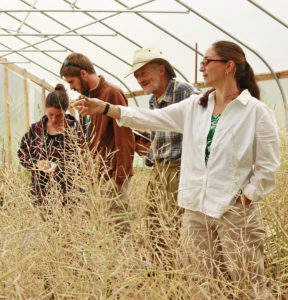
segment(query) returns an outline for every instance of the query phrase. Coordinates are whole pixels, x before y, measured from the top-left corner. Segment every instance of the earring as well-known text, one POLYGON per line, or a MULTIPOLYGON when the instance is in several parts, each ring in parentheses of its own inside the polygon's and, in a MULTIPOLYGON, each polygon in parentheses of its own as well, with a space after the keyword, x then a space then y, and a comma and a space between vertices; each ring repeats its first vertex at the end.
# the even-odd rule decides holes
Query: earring
POLYGON ((227 70, 226 72, 225 70, 225 76, 229 75, 228 74, 227 70))

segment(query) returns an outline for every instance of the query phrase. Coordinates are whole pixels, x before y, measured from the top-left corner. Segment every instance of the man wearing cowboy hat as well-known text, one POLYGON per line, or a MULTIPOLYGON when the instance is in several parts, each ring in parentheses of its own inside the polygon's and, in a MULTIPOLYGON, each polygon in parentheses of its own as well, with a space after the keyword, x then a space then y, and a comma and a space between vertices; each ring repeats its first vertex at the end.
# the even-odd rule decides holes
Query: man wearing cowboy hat
MULTIPOLYGON (((154 237, 154 241, 159 246, 164 243, 159 239, 157 240, 156 236, 161 236, 160 230, 159 215, 161 215, 160 206, 166 208, 165 214, 171 212, 171 217, 178 227, 181 214, 177 205, 177 198, 180 170, 180 166, 182 142, 182 134, 174 132, 158 132, 152 132, 152 142, 146 156, 146 165, 152 165, 153 168, 148 186, 149 203, 148 207, 149 221, 149 228, 154 237), (164 206, 159 204, 159 195, 162 201, 165 201, 164 206)), ((174 69, 165 57, 162 50, 154 48, 142 48, 135 51, 133 63, 131 70, 126 73, 125 77, 133 73, 140 86, 142 87, 146 94, 153 94, 149 101, 149 105, 150 109, 155 109, 162 108, 187 98, 194 94, 198 94, 201 92, 197 88, 186 82, 180 82, 175 80, 176 75, 174 69)))

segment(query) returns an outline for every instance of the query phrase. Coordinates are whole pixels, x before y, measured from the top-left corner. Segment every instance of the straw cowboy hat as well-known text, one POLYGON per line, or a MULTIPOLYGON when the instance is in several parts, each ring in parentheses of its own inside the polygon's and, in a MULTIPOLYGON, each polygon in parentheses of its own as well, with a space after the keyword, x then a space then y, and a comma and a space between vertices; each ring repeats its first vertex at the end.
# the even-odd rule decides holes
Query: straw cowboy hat
POLYGON ((166 68, 168 74, 170 78, 176 77, 175 71, 171 65, 166 59, 163 54, 162 50, 155 48, 141 48, 137 50, 136 50, 134 54, 134 58, 131 70, 130 70, 123 76, 126 77, 139 69, 146 64, 155 62, 157 63, 164 64, 166 68))

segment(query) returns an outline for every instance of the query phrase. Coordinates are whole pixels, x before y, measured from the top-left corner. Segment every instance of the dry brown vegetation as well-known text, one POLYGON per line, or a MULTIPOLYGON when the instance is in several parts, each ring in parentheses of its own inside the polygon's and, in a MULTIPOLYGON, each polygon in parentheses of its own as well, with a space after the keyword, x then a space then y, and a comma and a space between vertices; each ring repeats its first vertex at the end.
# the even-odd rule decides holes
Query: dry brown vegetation
MULTIPOLYGON (((149 233, 145 225, 146 212, 145 207, 145 192, 150 170, 138 170, 131 183, 131 210, 124 215, 132 230, 125 235, 119 233, 115 220, 121 216, 113 214, 109 208, 110 195, 101 193, 104 184, 98 182, 95 175, 97 166, 89 162, 89 168, 81 161, 80 174, 78 168, 74 172, 75 188, 70 191, 70 203, 63 208, 61 204, 61 195, 56 187, 51 189, 51 194, 48 199, 49 205, 42 209, 33 207, 29 192, 29 177, 23 169, 2 168, 0 178, 0 196, 1 200, 0 215, 0 299, 249 299, 246 293, 222 278, 200 276, 197 272, 187 273, 185 266, 181 266, 177 232, 172 228, 163 228, 161 234, 167 246, 166 251, 160 259, 152 259, 153 248, 149 241, 149 233), (173 268, 166 267, 173 257, 173 268)), ((274 293, 275 299, 282 299, 288 288, 288 206, 287 202, 288 194, 288 145, 287 138, 282 140, 282 162, 278 177, 277 187, 263 202, 263 213, 267 234, 265 246, 266 275, 269 279, 269 290, 274 293)), ((159 217, 160 222, 169 217, 164 210, 159 217)))

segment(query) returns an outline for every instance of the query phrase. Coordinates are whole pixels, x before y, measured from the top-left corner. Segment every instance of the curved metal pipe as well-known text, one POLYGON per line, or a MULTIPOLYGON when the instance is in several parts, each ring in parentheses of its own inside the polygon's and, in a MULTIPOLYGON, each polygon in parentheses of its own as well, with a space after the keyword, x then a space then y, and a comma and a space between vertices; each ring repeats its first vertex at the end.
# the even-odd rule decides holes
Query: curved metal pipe
MULTIPOLYGON (((95 20, 97 22, 93 22, 95 23, 99 22, 99 23, 118 34, 120 36, 129 41, 140 48, 142 47, 142 46, 122 33, 117 30, 109 25, 103 22, 104 20, 115 16, 119 14, 120 14, 120 12, 98 20, 92 15, 87 12, 85 12, 85 14, 95 20)), ((162 29, 156 24, 152 24, 154 23, 147 18, 146 18, 135 12, 135 13, 143 18, 154 26, 164 31, 164 29, 162 29)), ((175 67, 173 65, 173 67, 177 73, 181 75, 184 80, 189 81, 183 73, 175 67)), ((165 33, 181 41, 181 40, 176 37, 175 37, 167 31, 165 31, 165 33)), ((143 5, 154 1, 155 0, 151 0, 141 4, 140 5, 143 5)), ((116 2, 120 3, 123 6, 127 8, 129 7, 122 3, 118 1, 116 2)), ((107 52, 112 55, 112 54, 107 51, 107 49, 100 48, 103 50, 107 52)), ((131 7, 129 8, 130 10, 139 6, 139 5, 137 6, 131 7)), ((67 0, 62 0, 65 2, 70 4, 71 3, 67 0)), ((131 65, 131 64, 126 62, 130 67, 131 65)), ((123 59, 118 58, 121 60, 123 59)), ((183 40, 182 43, 184 43, 183 40)))
MULTIPOLYGON (((113 77, 121 83, 127 90, 132 96, 134 100, 136 105, 139 106, 138 102, 137 100, 128 86, 118 77, 104 69, 100 67, 99 67, 100 69, 105 71, 108 74, 113 77)), ((72 31, 76 31, 56 20, 50 16, 44 13, 41 13, 49 18, 65 27, 69 30, 72 31)), ((73 52, 73 50, 64 45, 57 41, 52 38, 54 42, 71 52, 73 52)), ((55 57, 51 56, 46 53, 42 53, 44 54, 61 64, 63 63, 55 59, 55 57)), ((29 26, 29 27, 39 33, 41 33, 37 29, 30 25, 29 26)), ((85 37, 82 37, 90 42, 95 44, 94 42, 85 37)), ((24 0, 21 1, 27 5, 30 5, 24 0)), ((37 49, 35 46, 30 44, 29 47, 33 46, 34 47, 37 49)), ((23 41, 28 44, 27 42, 21 39, 23 41)), ((93 64, 98 67, 94 62, 93 64)), ((16 38, 20 39, 19 37, 16 38)), ((28 25, 29 24, 25 25, 28 26, 28 25)), ((61 78, 58 76, 57 76, 57 77, 61 78)))
MULTIPOLYGON (((172 34, 168 31, 154 22, 148 18, 143 16, 139 13, 135 12, 136 16, 137 15, 160 30, 162 31, 182 44, 194 51, 195 51, 195 48, 190 45, 186 43, 182 40, 180 39, 176 36, 172 34)), ((185 80, 188 82, 190 81, 186 78, 186 76, 182 74, 183 73, 178 70, 179 69, 174 68, 183 78, 185 80)), ((122 1, 116 0, 114 0, 118 3, 127 8, 128 6, 121 2, 122 1)))
MULTIPOLYGON (((95 64, 93 64, 103 70, 108 74, 121 82, 127 89, 132 96, 137 106, 139 106, 139 104, 137 100, 133 95, 133 93, 125 83, 120 79, 111 73, 98 66, 95 64)), ((30 61, 46 71, 47 71, 52 74, 56 77, 61 79, 59 75, 58 75, 41 65, 34 61, 35 60, 30 59, 30 61)), ((54 60, 60 64, 62 64, 62 62, 61 62, 54 57, 45 52, 43 53, 45 55, 54 60)), ((28 47, 32 47, 32 46, 38 50, 38 48, 33 45, 29 44, 28 42, 17 36, 16 38, 29 45, 28 47)), ((68 50, 68 51, 73 52, 73 50, 64 45, 57 41, 54 41, 54 42, 68 50)), ((37 29, 30 25, 27 24, 25 25, 32 29, 39 32, 37 29)), ((20 53, 17 54, 19 55, 27 59, 29 59, 27 57, 20 53)), ((18 21, 19 21, 16 17, 12 17, 18 21)), ((5 46, 8 48, 10 47, 5 46)))
POLYGON ((284 91, 280 82, 276 74, 272 68, 260 54, 249 46, 219 26, 190 7, 186 4, 179 0, 174 0, 204 20, 236 41, 240 44, 241 44, 256 55, 268 68, 271 72, 279 88, 282 98, 284 106, 286 123, 286 128, 287 130, 288 122, 288 105, 286 97, 284 91))
POLYGON ((263 7, 251 0, 246 0, 249 2, 259 9, 263 11, 265 13, 271 17, 279 23, 285 27, 288 28, 288 25, 272 14, 268 11, 263 8, 263 7))

